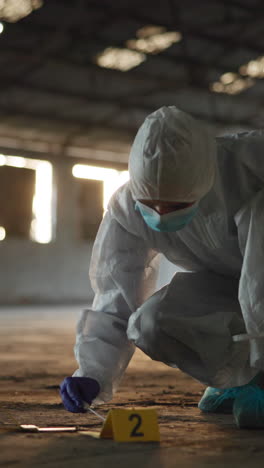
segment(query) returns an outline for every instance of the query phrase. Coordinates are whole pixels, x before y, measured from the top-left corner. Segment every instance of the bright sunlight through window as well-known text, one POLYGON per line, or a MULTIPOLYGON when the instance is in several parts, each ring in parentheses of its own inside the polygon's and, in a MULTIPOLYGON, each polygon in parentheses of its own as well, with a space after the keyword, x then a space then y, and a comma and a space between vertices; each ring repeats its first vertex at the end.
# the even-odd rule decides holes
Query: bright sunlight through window
POLYGON ((104 211, 106 211, 108 203, 113 193, 122 185, 128 181, 129 177, 128 171, 120 171, 112 169, 92 166, 78 164, 73 166, 72 172, 73 176, 77 178, 82 178, 94 180, 98 180, 103 182, 103 205, 104 211))
MULTIPOLYGON (((0 166, 4 166, 4 165, 35 170, 36 172, 35 193, 34 193, 32 210, 33 216, 30 235, 31 239, 40 243, 49 243, 52 238, 52 165, 47 161, 37 160, 14 156, 6 156, 0 153, 0 166)), ((4 227, 0 227, 0 240, 4 239, 6 235, 4 227)))
POLYGON ((4 227, 2 226, 0 226, 0 241, 3 241, 5 239, 6 235, 6 231, 4 227))

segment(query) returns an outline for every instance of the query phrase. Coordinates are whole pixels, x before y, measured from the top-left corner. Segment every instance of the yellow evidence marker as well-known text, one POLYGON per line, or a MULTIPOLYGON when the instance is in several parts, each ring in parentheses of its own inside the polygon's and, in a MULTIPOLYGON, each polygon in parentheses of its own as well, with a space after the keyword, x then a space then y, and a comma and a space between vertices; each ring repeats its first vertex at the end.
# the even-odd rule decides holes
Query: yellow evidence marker
POLYGON ((130 409, 111 409, 108 413, 99 437, 102 438, 112 439, 121 442, 148 442, 152 441, 156 442, 160 442, 160 436, 156 411, 153 409, 140 409, 132 408, 130 409))

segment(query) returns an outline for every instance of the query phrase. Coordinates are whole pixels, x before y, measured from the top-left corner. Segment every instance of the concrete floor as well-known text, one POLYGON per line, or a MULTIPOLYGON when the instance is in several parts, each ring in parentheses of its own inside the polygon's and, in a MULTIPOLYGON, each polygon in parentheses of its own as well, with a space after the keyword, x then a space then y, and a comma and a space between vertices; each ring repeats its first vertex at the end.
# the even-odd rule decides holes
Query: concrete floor
MULTIPOLYGON (((112 402, 98 409, 104 416, 110 408, 143 407, 155 408, 158 414, 161 436, 161 444, 149 443, 119 443, 108 440, 97 440, 77 433, 63 434, 40 434, 0 431, 0 466, 7 467, 19 466, 29 468, 36 467, 65 468, 72 467, 113 468, 117 466, 131 468, 135 466, 148 468, 188 466, 203 467, 262 467, 264 458, 263 431, 237 430, 231 415, 204 415, 196 407, 203 390, 203 386, 176 370, 171 369, 162 364, 151 361, 140 352, 137 352, 123 380, 119 391, 112 402)), ((102 424, 91 414, 77 415, 66 412, 61 405, 58 393, 58 385, 65 376, 70 375, 76 366, 72 352, 75 324, 80 306, 68 307, 27 307, 6 307, 0 309, 0 415, 1 427, 10 427, 16 424, 34 424, 40 426, 77 425, 88 430, 99 430, 102 424)))

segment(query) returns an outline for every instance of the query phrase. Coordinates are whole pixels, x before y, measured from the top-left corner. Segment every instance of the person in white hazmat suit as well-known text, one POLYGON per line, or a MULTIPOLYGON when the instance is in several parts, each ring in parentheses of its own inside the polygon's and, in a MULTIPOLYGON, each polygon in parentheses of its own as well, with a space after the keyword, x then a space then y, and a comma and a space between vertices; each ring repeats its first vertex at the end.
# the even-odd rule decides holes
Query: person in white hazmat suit
POLYGON ((111 200, 98 232, 92 255, 90 274, 95 296, 92 308, 83 312, 78 325, 75 352, 79 367, 72 377, 67 377, 61 385, 61 396, 66 409, 75 412, 84 412, 83 401, 97 403, 110 400, 137 346, 153 359, 179 369, 208 386, 199 406, 202 411, 215 412, 233 412, 238 426, 264 427, 264 391, 262 387, 262 372, 264 368, 264 133, 257 131, 213 138, 208 127, 172 105, 161 108, 147 117, 138 132, 132 146, 129 162, 130 181, 117 190, 111 200), (159 253, 181 269, 166 286, 156 291, 156 275, 158 271, 159 253))

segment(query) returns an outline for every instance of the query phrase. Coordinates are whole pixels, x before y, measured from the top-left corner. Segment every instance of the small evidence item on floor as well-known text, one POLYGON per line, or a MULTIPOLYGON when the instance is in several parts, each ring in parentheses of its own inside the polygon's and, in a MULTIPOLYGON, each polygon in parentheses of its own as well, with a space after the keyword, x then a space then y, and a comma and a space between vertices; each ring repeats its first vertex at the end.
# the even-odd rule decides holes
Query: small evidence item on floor
POLYGON ((31 424, 25 424, 19 425, 6 425, 0 426, 0 433, 3 432, 15 432, 19 431, 26 432, 34 433, 39 432, 50 432, 48 433, 57 432, 77 432, 78 428, 76 426, 72 426, 50 427, 41 427, 31 424))
POLYGON ((90 431, 79 429, 78 426, 45 427, 41 427, 31 424, 27 424, 12 426, 0 426, 0 432, 14 432, 18 431, 38 433, 72 432, 100 439, 111 439, 118 442, 160 442, 160 435, 157 414, 154 409, 142 408, 144 409, 131 408, 129 409, 113 409, 109 411, 106 418, 104 418, 93 411, 100 419, 104 419, 104 423, 100 432, 90 431))

